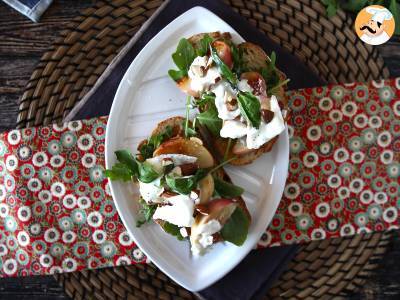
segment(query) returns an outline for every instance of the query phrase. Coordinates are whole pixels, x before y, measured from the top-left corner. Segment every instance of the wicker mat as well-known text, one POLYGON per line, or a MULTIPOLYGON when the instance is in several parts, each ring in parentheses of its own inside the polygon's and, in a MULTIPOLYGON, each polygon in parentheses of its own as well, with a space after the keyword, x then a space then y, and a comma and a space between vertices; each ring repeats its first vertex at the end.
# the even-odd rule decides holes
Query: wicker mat
MULTIPOLYGON (((162 0, 114 0, 109 2, 97 1, 95 6, 84 11, 81 16, 74 19, 53 46, 42 58, 32 75, 21 100, 18 122, 19 128, 35 125, 47 124, 61 120, 88 91, 118 52, 160 5, 162 0)), ((359 41, 353 30, 352 20, 342 11, 330 19, 326 18, 324 6, 318 1, 306 0, 295 0, 265 1, 225 0, 229 5, 276 42, 301 59, 312 70, 331 83, 340 82, 365 81, 376 78, 389 78, 389 73, 377 51, 359 41)), ((319 298, 323 295, 341 297, 355 291, 377 265, 389 244, 391 233, 376 233, 352 237, 313 242, 303 246, 284 273, 269 292, 266 298, 319 298)), ((56 279, 64 286, 66 293, 75 299, 143 299, 147 298, 168 299, 191 299, 195 296, 174 283, 152 265, 135 265, 126 267, 120 267, 56 275, 56 279)))

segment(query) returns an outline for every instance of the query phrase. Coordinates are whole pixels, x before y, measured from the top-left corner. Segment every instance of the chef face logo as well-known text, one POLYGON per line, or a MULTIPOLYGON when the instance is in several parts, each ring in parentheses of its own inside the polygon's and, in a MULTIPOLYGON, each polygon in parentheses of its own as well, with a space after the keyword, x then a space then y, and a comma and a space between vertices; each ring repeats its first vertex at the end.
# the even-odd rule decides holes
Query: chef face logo
POLYGON ((388 41, 394 32, 395 26, 394 18, 389 10, 381 6, 377 5, 372 5, 365 8, 361 10, 357 16, 355 23, 355 29, 358 36, 362 41, 368 44, 373 45, 379 45, 384 43, 388 41))

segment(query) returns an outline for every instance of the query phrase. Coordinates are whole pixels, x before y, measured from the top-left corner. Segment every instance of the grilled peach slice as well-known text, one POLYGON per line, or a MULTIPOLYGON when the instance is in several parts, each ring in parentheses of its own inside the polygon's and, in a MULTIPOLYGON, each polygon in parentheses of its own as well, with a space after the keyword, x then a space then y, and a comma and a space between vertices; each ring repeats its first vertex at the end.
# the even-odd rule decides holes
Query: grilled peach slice
POLYGON ((182 154, 195 157, 198 159, 197 161, 199 168, 209 168, 214 166, 214 158, 206 148, 202 145, 200 140, 196 139, 186 139, 182 137, 177 137, 169 140, 161 144, 154 152, 154 157, 163 154, 182 154))
POLYGON ((230 48, 228 44, 222 41, 218 40, 217 40, 212 43, 212 47, 214 47, 220 59, 231 69, 233 68, 233 61, 231 52, 230 48))

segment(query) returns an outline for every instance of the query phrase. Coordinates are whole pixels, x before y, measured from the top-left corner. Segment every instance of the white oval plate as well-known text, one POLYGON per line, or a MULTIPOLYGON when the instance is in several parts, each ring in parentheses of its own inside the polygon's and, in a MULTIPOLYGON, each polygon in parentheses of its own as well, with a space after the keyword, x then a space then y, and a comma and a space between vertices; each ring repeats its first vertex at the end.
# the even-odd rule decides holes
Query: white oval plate
MULTIPOLYGON (((155 224, 149 224, 137 229, 136 224, 138 209, 137 199, 139 194, 137 188, 131 184, 118 182, 110 182, 112 195, 122 221, 136 243, 153 263, 174 280, 188 290, 197 291, 210 285, 222 277, 238 264, 256 244, 270 222, 278 206, 283 192, 288 170, 289 154, 288 133, 286 129, 280 136, 272 151, 265 155, 249 166, 226 168, 234 183, 245 188, 244 197, 253 219, 246 242, 240 247, 227 243, 218 243, 204 256, 197 258, 191 256, 189 242, 180 242, 173 237, 165 233, 155 224)), ((121 81, 112 106, 106 132, 106 167, 110 169, 116 161, 114 151, 126 148, 135 152, 139 142, 147 137, 158 122, 169 117, 178 115, 185 116, 185 96, 168 76, 167 71, 174 67, 171 57, 180 38, 190 36, 196 33, 218 31, 231 33, 235 43, 244 41, 228 24, 209 11, 201 7, 195 7, 178 17, 154 37, 135 58, 121 81)))

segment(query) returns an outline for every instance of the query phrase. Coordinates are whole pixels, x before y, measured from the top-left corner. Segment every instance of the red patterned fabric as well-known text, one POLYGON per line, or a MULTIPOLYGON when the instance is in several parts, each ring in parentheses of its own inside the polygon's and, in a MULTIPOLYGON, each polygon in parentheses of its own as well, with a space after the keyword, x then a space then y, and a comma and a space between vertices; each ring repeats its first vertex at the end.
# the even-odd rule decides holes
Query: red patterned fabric
MULTIPOLYGON (((283 198, 270 226, 259 242, 260 247, 272 246, 347 235, 363 232, 397 229, 399 225, 400 189, 400 78, 366 84, 337 85, 289 92, 291 115, 289 122, 291 159, 288 178, 283 198)), ((19 276, 63 272, 141 262, 146 262, 146 258, 130 238, 118 216, 108 188, 107 179, 103 177, 104 163, 104 145, 106 118, 71 122, 61 127, 56 125, 12 131, 0 135, 0 276, 19 276)))
POLYGON ((290 144, 290 156, 289 175, 282 200, 270 226, 259 243, 260 247, 351 235, 357 233, 395 229, 399 229, 400 186, 400 78, 378 82, 345 84, 289 92, 289 105, 291 109, 291 118, 289 122, 290 144))

